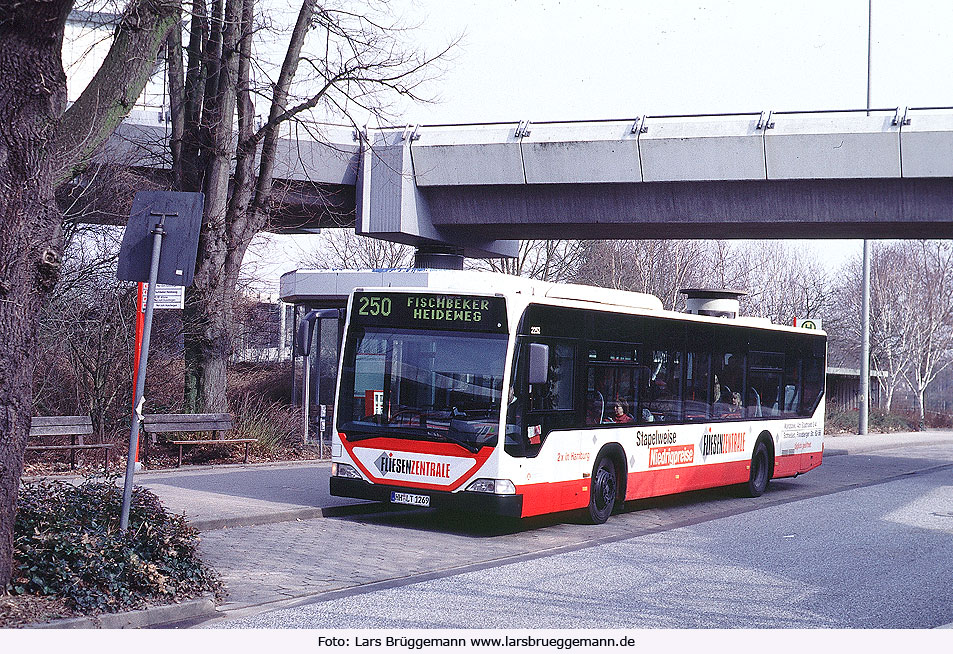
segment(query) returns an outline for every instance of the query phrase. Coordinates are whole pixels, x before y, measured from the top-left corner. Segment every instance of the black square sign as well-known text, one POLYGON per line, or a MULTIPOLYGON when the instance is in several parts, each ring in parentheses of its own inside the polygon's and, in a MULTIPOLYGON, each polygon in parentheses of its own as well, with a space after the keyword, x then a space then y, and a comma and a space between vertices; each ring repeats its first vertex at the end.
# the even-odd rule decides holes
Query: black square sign
POLYGON ((136 193, 129 221, 124 234, 120 250, 117 275, 120 280, 149 282, 154 235, 153 230, 161 220, 164 230, 161 247, 157 283, 189 287, 193 280, 195 264, 204 206, 204 194, 198 192, 141 191, 136 193))

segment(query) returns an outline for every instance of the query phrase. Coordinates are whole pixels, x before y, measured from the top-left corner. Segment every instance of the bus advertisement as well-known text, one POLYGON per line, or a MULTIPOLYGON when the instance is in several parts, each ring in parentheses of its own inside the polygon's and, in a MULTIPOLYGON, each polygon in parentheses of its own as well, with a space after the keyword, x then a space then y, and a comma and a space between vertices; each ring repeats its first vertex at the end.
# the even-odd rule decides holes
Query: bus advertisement
POLYGON ((452 288, 357 289, 351 294, 337 391, 330 488, 333 495, 424 507, 449 508, 522 518, 556 512, 582 510, 593 523, 604 523, 625 501, 734 484, 751 497, 762 495, 771 479, 796 476, 822 464, 826 338, 825 332, 775 325, 762 319, 697 315, 665 311, 655 296, 576 285, 542 283, 503 275, 464 273, 452 288))

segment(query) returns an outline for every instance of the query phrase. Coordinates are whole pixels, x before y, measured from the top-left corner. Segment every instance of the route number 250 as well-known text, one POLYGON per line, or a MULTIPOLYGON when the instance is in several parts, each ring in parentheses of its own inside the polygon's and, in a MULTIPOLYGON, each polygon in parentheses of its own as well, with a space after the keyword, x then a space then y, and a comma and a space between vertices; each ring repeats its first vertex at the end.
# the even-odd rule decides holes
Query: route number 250
POLYGON ((384 316, 390 316, 392 304, 390 298, 383 298, 370 296, 360 297, 359 315, 384 316))

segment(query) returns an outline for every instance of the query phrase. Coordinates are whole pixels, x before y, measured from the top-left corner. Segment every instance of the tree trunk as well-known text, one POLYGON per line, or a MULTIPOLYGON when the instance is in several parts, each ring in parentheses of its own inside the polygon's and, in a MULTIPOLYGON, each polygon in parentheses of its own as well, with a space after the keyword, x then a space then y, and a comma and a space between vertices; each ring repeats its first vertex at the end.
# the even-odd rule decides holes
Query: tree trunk
POLYGON ((226 373, 227 363, 232 351, 231 332, 227 327, 231 322, 233 293, 229 292, 224 282, 225 250, 221 247, 205 251, 192 287, 186 289, 186 305, 184 314, 186 375, 185 384, 186 410, 190 412, 227 412, 228 408, 226 395, 227 381, 226 373))
POLYGON ((13 568, 13 528, 17 495, 32 412, 32 374, 35 363, 37 318, 41 305, 57 281, 62 243, 59 217, 43 156, 52 139, 56 119, 65 107, 66 81, 60 58, 61 40, 56 38, 56 26, 64 24, 71 1, 58 0, 30 9, 4 4, 0 21, 0 150, 0 590, 10 581, 13 568))
POLYGON ((244 6, 242 0, 228 0, 223 4, 217 0, 211 18, 212 30, 205 56, 210 72, 206 85, 203 120, 210 128, 211 151, 207 163, 204 186, 205 198, 203 230, 200 235, 195 277, 192 288, 187 290, 187 309, 185 313, 186 409, 192 412, 228 412, 226 368, 232 349, 230 329, 234 288, 228 286, 225 265, 227 254, 230 249, 228 226, 229 183, 236 144, 233 127, 238 92, 239 46, 244 6))
POLYGON ((273 95, 269 125, 262 129, 258 139, 253 136, 254 109, 250 93, 251 45, 254 11, 253 0, 228 0, 214 3, 210 22, 212 26, 204 57, 210 73, 206 86, 204 110, 212 144, 205 167, 205 213, 193 287, 187 290, 187 305, 185 314, 186 392, 185 403, 189 411, 228 411, 226 370, 233 348, 234 305, 241 262, 252 239, 265 225, 271 205, 275 151, 282 116, 286 110, 288 89, 297 68, 300 51, 314 11, 315 0, 304 0, 273 95), (258 178, 254 171, 256 146, 263 141, 258 178), (238 111, 239 132, 237 142, 233 133, 233 118, 238 111), (233 186, 229 187, 232 160, 237 158, 233 186), (216 19, 223 10, 225 20, 216 19))
POLYGON ((91 154, 127 114, 150 74, 158 46, 172 23, 172 0, 134 0, 123 18, 103 66, 71 109, 66 111, 66 79, 61 58, 66 19, 73 0, 18 1, 0 0, 0 592, 9 584, 13 569, 13 541, 16 504, 33 406, 32 375, 36 361, 38 316, 59 278, 63 239, 61 216, 54 199, 55 188, 83 166, 91 154))
POLYGON ((926 426, 925 423, 925 386, 918 388, 917 392, 918 408, 919 418, 918 425, 920 430, 924 430, 926 426))

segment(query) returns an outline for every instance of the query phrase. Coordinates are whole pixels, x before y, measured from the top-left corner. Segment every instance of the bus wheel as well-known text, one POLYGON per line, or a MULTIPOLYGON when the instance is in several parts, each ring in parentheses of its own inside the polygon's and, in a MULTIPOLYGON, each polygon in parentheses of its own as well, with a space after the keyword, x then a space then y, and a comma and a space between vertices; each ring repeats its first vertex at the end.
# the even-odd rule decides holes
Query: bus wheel
POLYGON ((590 499, 588 507, 589 517, 593 524, 601 524, 606 522, 612 512, 616 500, 618 484, 616 469, 612 460, 607 457, 601 457, 596 463, 590 486, 590 499))
POLYGON ((766 489, 768 485, 770 477, 770 465, 768 449, 763 440, 759 440, 756 444, 753 453, 751 461, 749 479, 744 489, 747 496, 752 497, 758 497, 762 495, 766 489))

